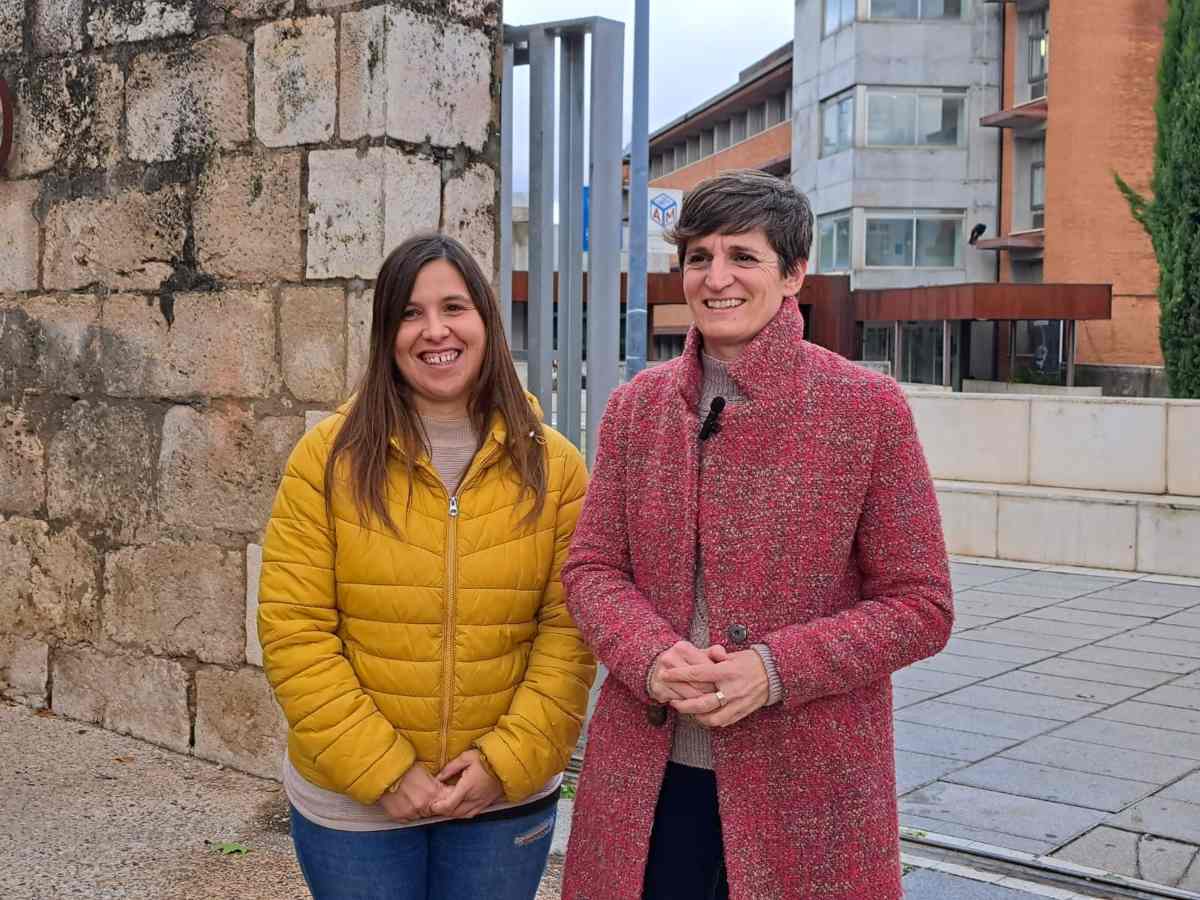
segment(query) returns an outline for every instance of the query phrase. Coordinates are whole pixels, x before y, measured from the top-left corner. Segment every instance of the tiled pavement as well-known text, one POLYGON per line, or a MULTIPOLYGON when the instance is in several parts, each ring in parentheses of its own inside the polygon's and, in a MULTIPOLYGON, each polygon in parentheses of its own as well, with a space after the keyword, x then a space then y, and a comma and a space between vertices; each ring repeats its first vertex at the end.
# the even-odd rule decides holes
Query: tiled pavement
POLYGON ((952 565, 957 607, 956 632, 943 652, 895 674, 897 770, 902 825, 910 829, 1063 860, 1200 893, 1200 581, 1030 569, 956 562, 952 565))

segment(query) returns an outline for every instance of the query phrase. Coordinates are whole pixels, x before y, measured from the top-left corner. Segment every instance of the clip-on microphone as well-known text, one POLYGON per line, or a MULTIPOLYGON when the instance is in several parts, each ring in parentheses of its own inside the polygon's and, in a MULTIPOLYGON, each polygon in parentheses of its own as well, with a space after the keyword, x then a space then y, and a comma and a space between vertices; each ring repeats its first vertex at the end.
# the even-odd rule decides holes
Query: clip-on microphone
POLYGON ((716 396, 711 402, 710 409, 705 419, 699 432, 699 440, 704 441, 713 435, 720 432, 720 426, 718 419, 726 404, 725 398, 721 396, 716 396))

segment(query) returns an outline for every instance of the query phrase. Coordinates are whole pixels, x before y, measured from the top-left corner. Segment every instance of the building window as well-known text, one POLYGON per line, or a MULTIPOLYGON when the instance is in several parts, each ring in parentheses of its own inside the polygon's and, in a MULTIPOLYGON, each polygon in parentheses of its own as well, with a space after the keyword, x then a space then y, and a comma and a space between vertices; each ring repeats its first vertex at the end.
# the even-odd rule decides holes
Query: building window
POLYGON ((871 0, 870 15, 871 19, 906 19, 913 20, 922 19, 927 20, 962 19, 963 0, 871 0))
POLYGON ((854 93, 851 91, 825 101, 822 105, 822 134, 821 157, 830 156, 850 148, 853 144, 854 112, 854 93))
POLYGON ((855 15, 856 0, 825 0, 824 35, 828 36, 853 23, 855 15))
POLYGON ((747 135, 752 136, 764 130, 765 124, 765 104, 757 104, 747 109, 747 135))
POLYGON ((1045 190, 1045 144, 1044 139, 1035 143, 1033 147, 1033 158, 1030 171, 1030 200, 1031 224, 1034 229, 1044 228, 1045 190))
POLYGON ((920 211, 913 213, 877 213, 868 215, 866 225, 865 266, 879 268, 957 268, 960 264, 961 248, 962 216, 961 212, 920 211))
POLYGON ((766 126, 769 128, 780 123, 785 120, 783 112, 784 108, 784 96, 782 93, 767 99, 766 104, 766 126))
POLYGON ((747 138, 747 119, 745 111, 733 115, 731 119, 731 144, 735 144, 747 138))
POLYGON ((818 217, 818 272, 823 273, 850 271, 851 266, 851 219, 849 212, 818 217))
POLYGON ((650 179, 653 180, 659 178, 664 174, 663 163, 663 157, 659 154, 651 157, 650 174, 650 179))
POLYGON ((1046 96, 1048 83, 1048 53, 1049 37, 1048 14, 1045 9, 1030 17, 1030 32, 1028 38, 1028 72, 1029 100, 1035 100, 1046 96))
POLYGON ((876 146, 961 146, 966 134, 964 119, 966 95, 965 89, 909 89, 872 87, 867 90, 867 145, 876 146))
POLYGON ((719 152, 730 146, 731 123, 729 119, 717 124, 715 131, 715 151, 719 152))
POLYGON ((792 91, 790 86, 784 91, 784 116, 785 120, 790 120, 793 112, 792 91))

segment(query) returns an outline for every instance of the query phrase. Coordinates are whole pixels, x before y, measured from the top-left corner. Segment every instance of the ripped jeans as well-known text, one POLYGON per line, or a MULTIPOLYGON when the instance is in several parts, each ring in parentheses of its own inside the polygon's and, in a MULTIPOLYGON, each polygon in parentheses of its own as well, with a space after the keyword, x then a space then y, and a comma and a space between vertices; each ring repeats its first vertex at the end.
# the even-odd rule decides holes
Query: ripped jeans
POLYGON ((531 900, 535 897, 551 845, 557 808, 552 804, 522 815, 446 822, 386 831, 350 832, 321 827, 291 809, 292 835, 301 870, 315 900, 531 900))

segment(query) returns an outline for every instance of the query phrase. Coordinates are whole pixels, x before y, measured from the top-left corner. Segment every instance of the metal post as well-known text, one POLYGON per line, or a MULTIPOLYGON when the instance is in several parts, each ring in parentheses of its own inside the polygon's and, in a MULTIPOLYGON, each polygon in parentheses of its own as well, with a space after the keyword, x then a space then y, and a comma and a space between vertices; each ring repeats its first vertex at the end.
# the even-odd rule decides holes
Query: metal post
POLYGON ((942 386, 947 387, 952 386, 952 347, 951 324, 949 320, 943 320, 942 339, 942 350, 943 354, 942 367, 942 386))
POLYGON ((1075 320, 1068 319, 1064 321, 1064 351, 1066 358, 1066 386, 1072 388, 1075 384, 1075 365, 1077 330, 1077 324, 1075 320))
POLYGON ((584 142, 584 33, 575 32, 561 34, 559 138, 558 331, 558 371, 556 428, 578 447, 581 443, 582 342, 583 338, 582 251, 583 220, 582 203, 584 142))
POLYGON ((893 376, 896 381, 901 381, 902 371, 902 322, 898 320, 893 323, 893 355, 894 367, 893 376))
POLYGON ((529 246, 528 351, 528 388, 537 398, 547 418, 551 416, 553 397, 553 341, 554 213, 555 59, 554 36, 545 29, 534 27, 529 32, 530 99, 529 246))
POLYGON ((511 347, 512 339, 512 261, 513 239, 512 206, 512 164, 514 125, 513 118, 513 88, 514 46, 506 43, 503 47, 503 76, 501 86, 501 127, 500 246, 499 250, 500 272, 499 296, 501 317, 506 337, 511 347))
POLYGON ((648 239, 647 235, 649 154, 648 146, 649 22, 649 0, 635 0, 632 139, 630 159, 629 232, 630 236, 625 345, 626 377, 629 381, 645 367, 648 325, 647 314, 647 299, 648 239))
POLYGON ((620 289, 620 247, 622 216, 621 191, 624 24, 599 18, 593 25, 591 51, 591 103, 589 269, 587 356, 587 430, 586 453, 589 463, 594 461, 599 424, 609 396, 618 384, 620 289))

